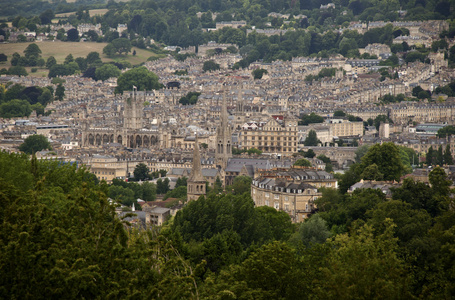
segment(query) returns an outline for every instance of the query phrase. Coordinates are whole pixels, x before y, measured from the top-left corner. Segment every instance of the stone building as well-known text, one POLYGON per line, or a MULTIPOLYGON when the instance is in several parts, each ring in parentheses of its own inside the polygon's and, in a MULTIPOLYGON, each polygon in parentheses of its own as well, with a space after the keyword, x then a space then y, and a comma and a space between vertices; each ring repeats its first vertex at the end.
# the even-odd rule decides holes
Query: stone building
POLYGON ((314 201, 323 194, 318 192, 318 188, 323 187, 337 188, 337 181, 332 174, 314 169, 302 168, 292 168, 290 169, 276 169, 260 172, 259 176, 254 179, 251 186, 251 196, 256 206, 268 206, 285 212, 289 214, 293 222, 300 222, 311 215, 316 209, 314 201))
POLYGON ((256 122, 254 121, 245 123, 242 127, 240 140, 242 148, 246 150, 253 148, 259 149, 265 153, 274 154, 272 153, 280 154, 284 156, 289 156, 297 152, 298 136, 298 119, 291 115, 284 116, 280 115, 270 116, 266 122, 256 122))
POLYGON ((191 174, 187 181, 187 201, 197 200, 200 196, 204 196, 206 193, 206 181, 202 175, 201 160, 199 150, 199 145, 197 139, 197 134, 196 136, 196 140, 194 149, 193 154, 193 166, 191 174))
POLYGON ((223 96, 223 102, 221 116, 221 122, 217 129, 216 140, 217 146, 216 144, 215 161, 216 165, 224 169, 226 168, 228 160, 232 155, 232 134, 230 125, 228 122, 227 107, 225 93, 223 96))
MULTIPOLYGON (((134 88, 131 97, 126 97, 125 102, 123 116, 123 124, 120 126, 105 128, 90 128, 86 123, 82 133, 82 147, 97 147, 106 144, 118 143, 126 147, 134 148, 138 148, 142 147, 146 148, 150 148, 154 146, 159 146, 160 142, 160 133, 154 129, 147 129, 143 127, 143 102, 141 97, 139 97, 136 88, 134 88)), ((145 93, 142 94, 145 98, 145 93)))

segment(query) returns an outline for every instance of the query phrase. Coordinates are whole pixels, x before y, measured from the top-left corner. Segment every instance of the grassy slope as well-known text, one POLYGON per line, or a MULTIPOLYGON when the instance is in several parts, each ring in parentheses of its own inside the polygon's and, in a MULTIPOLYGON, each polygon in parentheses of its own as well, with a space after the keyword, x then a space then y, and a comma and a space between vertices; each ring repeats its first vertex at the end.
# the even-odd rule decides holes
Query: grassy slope
MULTIPOLYGON (((91 17, 92 17, 96 15, 103 15, 109 10, 107 9, 91 9, 93 10, 89 10, 89 13, 91 17)), ((70 12, 66 13, 56 14, 55 17, 60 18, 69 17, 67 16, 72 15, 76 13, 77 12, 70 12)), ((68 0, 67 2, 69 2, 68 0)))
MULTIPOLYGON (((54 42, 36 42, 42 52, 42 56, 46 61, 49 56, 54 56, 58 63, 63 63, 65 58, 68 54, 72 54, 74 58, 81 57, 86 57, 88 53, 94 51, 99 52, 103 62, 116 61, 128 61, 133 65, 137 65, 146 61, 149 57, 158 55, 150 51, 133 47, 132 51, 136 49, 136 56, 133 56, 131 51, 129 55, 120 55, 110 58, 102 54, 103 49, 108 43, 80 42, 64 42, 56 41, 54 42)), ((5 63, 0 63, 0 68, 10 68, 10 61, 13 53, 17 52, 23 56, 23 50, 31 43, 10 43, 8 44, 0 44, 0 53, 5 53, 8 57, 8 61, 5 63)), ((47 76, 48 69, 39 69, 37 73, 30 73, 30 67, 26 68, 30 75, 35 76, 47 76)))

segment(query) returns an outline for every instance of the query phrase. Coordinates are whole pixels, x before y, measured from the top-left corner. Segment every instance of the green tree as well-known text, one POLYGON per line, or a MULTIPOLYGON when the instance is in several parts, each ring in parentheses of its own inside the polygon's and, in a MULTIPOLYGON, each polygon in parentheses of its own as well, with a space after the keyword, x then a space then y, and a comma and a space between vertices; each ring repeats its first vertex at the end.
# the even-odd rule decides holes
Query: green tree
POLYGON ((187 187, 187 177, 182 176, 184 177, 179 177, 176 182, 175 188, 177 188, 181 186, 187 187))
POLYGON ((444 164, 443 157, 443 151, 442 146, 441 144, 438 148, 438 149, 436 153, 436 164, 440 166, 442 166, 444 164))
POLYGON ((67 40, 70 41, 74 42, 79 40, 79 33, 77 29, 73 28, 67 31, 67 40))
POLYGON ((102 63, 100 57, 99 53, 95 51, 93 51, 88 54, 87 53, 86 59, 87 65, 91 66, 92 65, 100 65, 102 63))
POLYGON ((453 158, 451 154, 451 151, 450 146, 451 145, 447 144, 443 155, 444 164, 451 165, 453 164, 453 158))
POLYGON ((310 167, 312 166, 310 162, 306 159, 302 158, 303 159, 299 159, 292 165, 295 166, 299 166, 310 167))
POLYGON ((255 154, 258 155, 261 155, 262 154, 262 150, 260 150, 256 148, 251 148, 246 151, 249 155, 255 154))
POLYGON ((236 176, 234 180, 232 185, 226 188, 227 191, 230 192, 232 191, 233 194, 240 195, 246 193, 250 194, 251 188, 252 178, 247 176, 236 176))
POLYGON ((436 158, 436 154, 432 146, 431 145, 426 154, 426 163, 429 167, 430 166, 436 163, 435 158, 436 158))
POLYGON ((351 232, 351 235, 343 234, 337 236, 327 245, 332 249, 330 255, 326 256, 326 266, 320 269, 323 279, 320 287, 316 292, 315 297, 327 299, 334 298, 374 298, 380 295, 386 298, 410 298, 409 287, 411 280, 405 261, 399 258, 397 240, 393 235, 394 225, 390 220, 386 220, 384 233, 375 236, 372 226, 365 225, 351 232))
POLYGON ((179 103, 183 105, 194 105, 197 103, 198 97, 199 97, 201 93, 199 92, 188 92, 187 94, 179 99, 179 103))
POLYGON ((208 60, 210 61, 205 61, 203 65, 203 71, 205 72, 209 71, 209 72, 218 70, 220 69, 220 65, 216 63, 212 60, 208 60))
POLYGON ((119 77, 121 73, 121 71, 115 65, 111 64, 104 64, 103 66, 96 68, 95 75, 97 80, 101 80, 104 81, 112 77, 119 77))
POLYGON ((306 152, 305 152, 303 156, 306 158, 314 158, 316 155, 313 149, 310 149, 306 152))
POLYGON ((394 229, 394 236, 398 238, 398 243, 406 247, 410 253, 419 254, 422 243, 421 238, 425 236, 430 228, 432 223, 431 216, 424 209, 413 209, 411 204, 398 200, 391 200, 378 204, 377 207, 367 212, 369 218, 368 223, 372 225, 377 232, 381 232, 385 229, 384 227, 386 219, 390 219, 397 225, 394 229))
POLYGON ((59 101, 63 101, 63 100, 65 96, 65 88, 62 83, 59 83, 57 86, 55 93, 56 100, 57 98, 59 101))
POLYGON ((65 65, 70 63, 73 62, 74 62, 74 58, 72 54, 71 53, 69 54, 65 57, 64 63, 65 65))
POLYGON ((332 235, 330 231, 327 226, 327 222, 318 214, 315 214, 308 219, 300 225, 298 231, 291 237, 290 242, 297 244, 300 242, 306 246, 310 246, 314 244, 319 244, 323 243, 332 235))
POLYGON ((128 91, 133 89, 133 86, 137 86, 137 90, 148 90, 157 89, 161 88, 161 84, 159 83, 158 78, 156 74, 150 71, 148 71, 146 67, 139 67, 132 69, 123 73, 118 77, 117 82, 117 86, 114 92, 122 94, 124 91, 129 90, 128 91))
POLYGON ((146 164, 142 163, 138 163, 140 164, 137 164, 134 170, 134 176, 135 180, 140 181, 144 181, 148 179, 148 174, 149 170, 146 164))
POLYGON ((316 132, 314 130, 310 130, 307 137, 304 142, 304 145, 307 146, 317 146, 319 142, 316 132))
POLYGON ((169 182, 170 182, 168 178, 165 178, 163 181, 160 177, 157 181, 157 193, 160 194, 166 194, 170 189, 170 187, 169 182))
POLYGON ((361 174, 369 165, 376 164, 378 168, 378 172, 383 174, 385 180, 394 180, 399 181, 404 172, 404 168, 402 162, 400 158, 399 149, 396 145, 390 142, 381 144, 383 145, 377 144, 369 148, 368 152, 362 157, 360 167, 362 171, 361 174))
POLYGON ((422 182, 415 182, 412 178, 408 178, 403 181, 402 187, 393 189, 392 198, 396 200, 400 200, 411 204, 412 208, 418 210, 423 209, 429 213, 433 217, 440 214, 442 208, 441 204, 440 199, 436 197, 436 192, 434 195, 432 190, 429 186, 422 182))
POLYGON ((252 74, 255 80, 256 79, 262 79, 262 78, 264 74, 268 74, 268 71, 267 70, 258 68, 259 69, 254 69, 252 72, 252 74))
POLYGON ((57 62, 54 56, 50 56, 50 58, 49 56, 46 62, 46 68, 49 69, 55 65, 57 64, 57 62))
POLYGON ((346 115, 346 113, 341 110, 338 110, 334 112, 333 116, 336 117, 345 117, 346 115))
POLYGON ((202 245, 203 251, 203 257, 207 262, 207 268, 214 272, 219 272, 222 267, 238 262, 243 249, 242 245, 240 241, 240 237, 235 231, 231 230, 226 230, 221 233, 216 234, 208 240, 204 241, 202 245))
POLYGON ((444 138, 450 135, 455 135, 455 126, 451 125, 448 125, 438 130, 437 136, 440 138, 444 138))
MULTIPOLYGON (((38 160, 24 155, 9 154, 0 152, 0 196, 2 205, 0 211, 2 222, 0 233, 2 240, 0 247, 0 284, 3 296, 7 298, 78 298, 106 298, 113 293, 131 296, 140 292, 131 283, 136 282, 154 298, 158 297, 152 291, 150 284, 156 285, 156 272, 146 268, 156 264, 156 260, 145 255, 150 235, 135 231, 130 237, 124 227, 124 223, 116 215, 114 206, 110 204, 105 193, 105 186, 96 184, 93 176, 86 169, 55 161, 38 160), (94 284, 94 279, 98 282, 104 281, 107 286, 101 287, 94 284), (121 273, 130 275, 118 277, 121 273), (139 281, 133 280, 130 276, 134 276, 139 281), (140 271, 141 276, 133 275, 140 271), (110 257, 111 261, 102 258, 110 257)), ((162 243, 158 248, 161 253, 168 253, 162 243)), ((167 264, 162 266, 169 270, 175 270, 167 264)))
POLYGON ((108 56, 113 56, 116 52, 116 50, 113 44, 111 43, 110 43, 103 48, 103 53, 108 56))
POLYGON ((156 184, 148 182, 143 182, 141 186, 142 188, 143 195, 141 196, 143 197, 142 199, 146 201, 154 201, 156 197, 156 191, 157 189, 156 184))
POLYGON ((125 38, 117 38, 119 39, 114 39, 111 43, 114 49, 115 53, 121 54, 125 53, 126 54, 130 52, 131 52, 132 46, 130 40, 129 40, 125 38))
POLYGON ((312 113, 309 115, 304 114, 301 119, 303 120, 301 121, 299 121, 299 125, 306 125, 314 123, 322 123, 324 122, 324 118, 314 113, 312 113))
POLYGON ((39 17, 42 25, 49 24, 53 23, 52 22, 52 19, 54 19, 55 15, 52 9, 49 9, 41 13, 39 17))
POLYGON ((34 43, 31 44, 30 43, 24 51, 24 54, 27 59, 31 59, 32 58, 37 59, 41 57, 41 54, 42 52, 38 45, 34 43))
POLYGON ((0 117, 5 118, 9 118, 20 117, 29 116, 32 111, 33 111, 31 106, 29 102, 26 100, 21 100, 15 99, 10 101, 0 104, 0 117))
POLYGON ((163 200, 165 200, 169 198, 176 198, 185 201, 187 198, 187 187, 185 186, 181 186, 177 187, 172 190, 167 191, 164 197, 163 196, 163 200))
POLYGON ((23 76, 27 76, 29 74, 23 66, 11 66, 8 70, 8 74, 11 75, 23 76))
POLYGON ((34 154, 35 152, 45 150, 45 149, 50 150, 52 149, 51 145, 45 136, 41 135, 31 135, 25 139, 23 143, 19 146, 19 150, 24 152, 28 154, 34 154))
POLYGON ((108 193, 109 197, 126 206, 132 206, 135 201, 135 195, 133 190, 129 188, 120 186, 113 185, 109 187, 108 193))
POLYGON ((263 246, 251 254, 241 265, 233 267, 222 273, 219 281, 214 286, 210 294, 218 295, 222 298, 231 299, 245 299, 250 297, 260 299, 304 299, 308 294, 308 289, 302 286, 302 282, 303 272, 299 272, 300 268, 297 267, 299 263, 294 251, 286 243, 275 241, 263 246))
POLYGON ((378 166, 375 164, 371 164, 365 168, 361 175, 360 175, 362 179, 369 180, 373 180, 380 181, 384 179, 384 174, 382 174, 379 170, 378 166))

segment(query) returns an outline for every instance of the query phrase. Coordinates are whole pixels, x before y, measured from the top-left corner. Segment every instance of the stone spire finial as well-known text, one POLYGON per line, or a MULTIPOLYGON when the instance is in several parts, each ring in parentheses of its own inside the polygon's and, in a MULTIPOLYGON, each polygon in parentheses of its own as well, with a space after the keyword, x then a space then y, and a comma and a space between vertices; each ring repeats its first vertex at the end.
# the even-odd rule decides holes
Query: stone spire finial
POLYGON ((195 182, 198 181, 204 181, 204 178, 202 174, 201 160, 200 156, 198 139, 197 134, 196 132, 195 135, 195 139, 193 155, 193 165, 192 172, 190 176, 189 181, 195 182))
POLYGON ((228 120, 227 109, 226 94, 226 90, 223 90, 223 98, 221 112, 221 123, 222 127, 228 126, 228 120))

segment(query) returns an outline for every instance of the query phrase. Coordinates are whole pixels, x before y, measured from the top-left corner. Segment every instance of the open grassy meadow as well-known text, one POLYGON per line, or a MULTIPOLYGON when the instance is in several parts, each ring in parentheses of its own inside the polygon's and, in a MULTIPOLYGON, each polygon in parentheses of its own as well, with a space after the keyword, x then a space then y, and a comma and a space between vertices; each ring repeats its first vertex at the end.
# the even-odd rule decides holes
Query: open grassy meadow
MULTIPOLYGON (((109 10, 107 9, 93 9, 88 11, 91 17, 98 15, 103 15, 109 10)), ((76 13, 77 12, 67 12, 69 13, 64 13, 56 14, 55 17, 58 18, 65 18, 76 13)), ((69 2, 68 0, 67 2, 69 2)))
MULTIPOLYGON (((134 65, 138 65, 146 61, 150 57, 155 56, 153 57, 160 56, 151 51, 133 47, 131 51, 136 50, 136 54, 134 57, 131 52, 127 55, 117 55, 113 57, 108 57, 103 54, 103 49, 108 43, 82 42, 66 42, 54 41, 56 42, 47 41, 45 42, 36 42, 42 52, 42 56, 46 61, 49 56, 54 56, 58 63, 63 63, 67 54, 72 54, 74 58, 81 57, 86 57, 88 53, 94 51, 100 53, 100 56, 103 62, 118 61, 127 61, 134 65)), ((0 68, 10 68, 10 62, 13 53, 17 52, 23 57, 23 52, 30 43, 7 43, 5 44, 0 44, 0 53, 5 53, 8 57, 8 61, 5 63, 0 63, 0 68)), ((31 73, 31 67, 26 68, 30 75, 35 76, 47 76, 48 70, 46 69, 40 69, 35 73, 31 73)))

